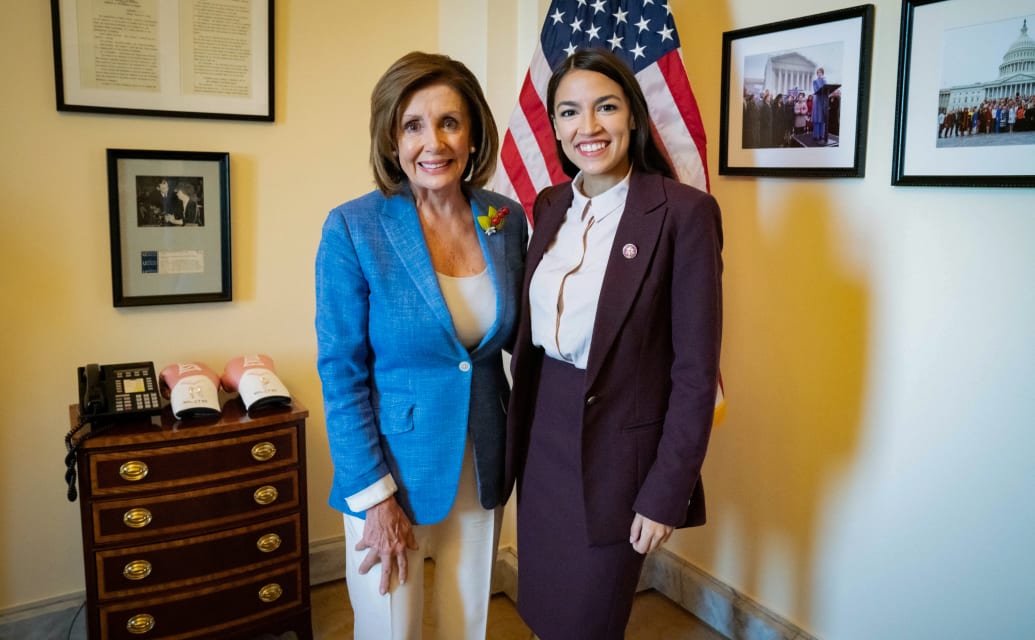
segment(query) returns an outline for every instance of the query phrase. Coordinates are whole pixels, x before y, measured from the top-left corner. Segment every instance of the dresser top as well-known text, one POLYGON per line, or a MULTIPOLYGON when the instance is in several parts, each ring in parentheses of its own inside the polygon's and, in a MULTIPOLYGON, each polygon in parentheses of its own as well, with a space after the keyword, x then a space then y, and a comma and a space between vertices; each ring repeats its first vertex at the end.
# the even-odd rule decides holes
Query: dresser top
MULTIPOLYGON (((89 449, 132 444, 153 443, 216 436, 251 431, 274 425, 303 420, 308 417, 308 410, 295 398, 289 405, 268 407, 247 412, 239 398, 235 397, 223 403, 221 415, 207 418, 175 419, 169 406, 165 407, 160 415, 116 420, 109 423, 102 423, 97 433, 81 443, 80 448, 89 449)), ((79 404, 71 404, 69 408, 69 424, 74 426, 79 420, 79 404)), ((98 428, 92 425, 84 428, 87 433, 98 428)))

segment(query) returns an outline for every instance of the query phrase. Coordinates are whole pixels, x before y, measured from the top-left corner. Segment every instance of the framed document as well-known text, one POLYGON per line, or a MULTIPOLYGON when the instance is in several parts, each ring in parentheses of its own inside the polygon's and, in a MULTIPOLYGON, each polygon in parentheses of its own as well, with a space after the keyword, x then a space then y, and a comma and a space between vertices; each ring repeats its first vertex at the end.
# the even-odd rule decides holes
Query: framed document
POLYGON ((860 177, 864 175, 874 16, 874 5, 854 7, 723 33, 719 174, 726 175, 802 177, 860 177))
POLYGON ((223 301, 231 301, 229 154, 216 152, 189 152, 107 149, 113 303, 117 307, 223 301))
POLYGON ((57 110, 64 111, 94 112, 139 115, 274 121, 274 0, 137 0, 131 3, 112 0, 51 0, 57 110))
POLYGON ((895 186, 994 187, 1035 187, 1035 46, 1028 29, 1035 29, 1035 0, 998 0, 993 3, 978 0, 904 0, 902 7, 892 181, 895 186))

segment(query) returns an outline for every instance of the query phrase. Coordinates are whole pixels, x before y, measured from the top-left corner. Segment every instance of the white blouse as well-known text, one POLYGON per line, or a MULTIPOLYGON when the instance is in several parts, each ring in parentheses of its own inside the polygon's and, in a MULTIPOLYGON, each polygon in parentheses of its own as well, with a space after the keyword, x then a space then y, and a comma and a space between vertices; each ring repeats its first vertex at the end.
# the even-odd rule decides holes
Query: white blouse
POLYGON ((570 363, 581 370, 587 367, 590 345, 601 288, 614 238, 624 210, 629 188, 629 176, 610 189, 590 199, 581 192, 581 173, 573 181, 573 201, 552 243, 547 249, 530 282, 530 314, 533 343, 543 348, 547 356, 570 363))
POLYGON ((466 277, 455 277, 436 272, 444 299, 452 317, 456 333, 461 343, 469 350, 477 346, 492 327, 496 319, 496 292, 487 267, 480 274, 466 277))

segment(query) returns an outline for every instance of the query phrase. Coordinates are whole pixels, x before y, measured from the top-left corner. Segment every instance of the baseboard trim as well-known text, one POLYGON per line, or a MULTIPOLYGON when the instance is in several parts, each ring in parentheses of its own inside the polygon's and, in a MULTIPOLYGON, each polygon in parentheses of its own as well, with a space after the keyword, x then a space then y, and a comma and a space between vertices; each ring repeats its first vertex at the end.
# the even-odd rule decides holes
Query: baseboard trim
POLYGON ((85 590, 53 598, 46 599, 0 611, 0 639, 39 640, 52 640, 56 638, 68 638, 72 640, 85 640, 86 634, 85 617, 78 611, 85 602, 85 590))
MULTIPOLYGON (((733 640, 819 640, 801 629, 693 565, 663 549, 648 556, 637 590, 655 589, 727 638, 733 640)), ((516 602, 517 592, 518 558, 512 546, 499 549, 493 580, 493 594, 502 593, 516 602)))
POLYGON ((661 593, 727 638, 734 640, 817 640, 819 639, 688 562, 663 548, 648 556, 641 581, 661 593))
MULTIPOLYGON (((647 556, 638 590, 655 589, 727 638, 734 640, 819 640, 814 636, 664 548, 647 556)), ((310 568, 313 584, 344 579, 344 538, 336 538, 310 545, 310 568)), ((491 588, 493 594, 503 594, 515 602, 517 598, 518 558, 515 548, 506 545, 498 551, 491 588)))
MULTIPOLYGON (((662 548, 648 556, 638 589, 655 589, 726 637, 733 640, 819 640, 814 636, 801 629, 693 565, 662 548)), ((65 637, 74 618, 75 623, 69 636, 72 640, 81 640, 86 638, 84 616, 75 617, 86 596, 83 591, 0 611, 0 638, 18 638, 22 640, 43 640, 65 637)), ((340 536, 310 543, 310 582, 313 586, 344 579, 345 539, 340 536)), ((516 602, 518 566, 516 551, 510 546, 499 549, 492 584, 492 594, 502 593, 516 602)))

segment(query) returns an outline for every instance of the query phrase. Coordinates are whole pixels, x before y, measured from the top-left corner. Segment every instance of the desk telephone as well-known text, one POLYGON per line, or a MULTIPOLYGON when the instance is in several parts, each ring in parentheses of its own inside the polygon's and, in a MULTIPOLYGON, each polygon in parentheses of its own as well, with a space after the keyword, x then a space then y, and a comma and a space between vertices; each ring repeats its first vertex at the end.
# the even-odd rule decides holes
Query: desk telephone
POLYGON ((158 383, 153 362, 138 362, 112 365, 90 364, 77 369, 80 402, 78 423, 65 437, 67 454, 65 459, 69 502, 76 499, 76 461, 78 446, 84 441, 120 419, 158 414, 162 411, 158 383), (86 424, 91 424, 90 432, 79 434, 86 424))
POLYGON ((160 414, 161 404, 159 399, 157 379, 153 363, 149 362, 140 362, 114 365, 103 365, 91 364, 78 368, 78 375, 80 398, 80 414, 85 416, 96 427, 99 422, 114 418, 160 414))

